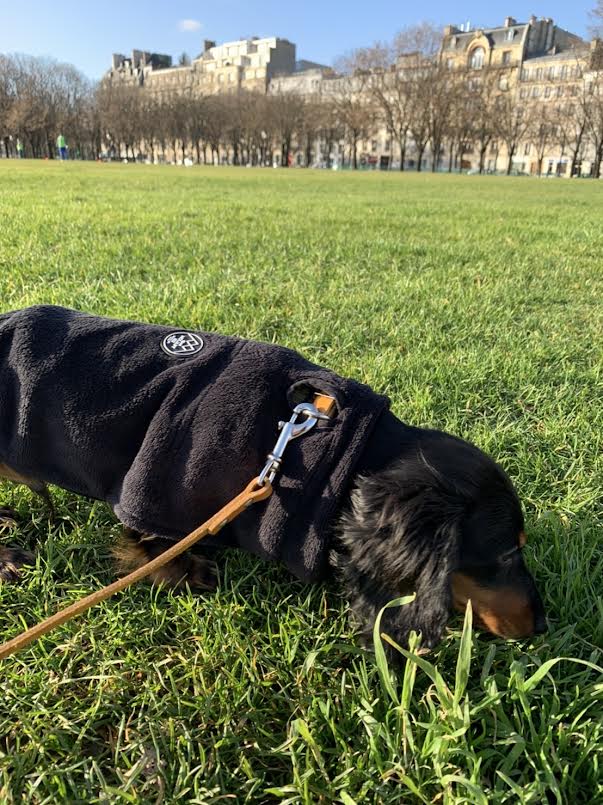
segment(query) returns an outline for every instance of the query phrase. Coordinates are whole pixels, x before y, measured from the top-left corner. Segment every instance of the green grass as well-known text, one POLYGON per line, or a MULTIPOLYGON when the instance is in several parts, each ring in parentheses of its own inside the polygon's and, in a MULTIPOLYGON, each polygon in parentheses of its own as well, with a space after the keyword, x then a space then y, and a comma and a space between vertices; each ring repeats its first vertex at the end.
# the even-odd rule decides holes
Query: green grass
MULTIPOLYGON (((407 422, 446 429, 476 442, 506 466, 525 503, 529 543, 526 552, 550 615, 550 632, 534 641, 502 642, 471 631, 470 617, 455 620, 439 649, 424 657, 412 653, 398 676, 356 646, 344 605, 333 588, 303 586, 280 568, 231 553, 225 558, 220 591, 212 597, 179 596, 141 585, 98 607, 0 666, 0 802, 220 803, 603 803, 602 571, 603 409, 603 187, 602 183, 479 177, 314 173, 287 171, 0 162, 0 311, 40 302, 58 303, 101 314, 195 327, 279 342, 390 395, 394 411, 407 422)), ((37 564, 21 583, 0 588, 0 620, 4 638, 113 579, 107 555, 119 528, 105 507, 57 490, 58 525, 48 525, 43 507, 25 491, 3 486, 1 499, 24 514, 23 528, 1 539, 31 546, 41 538, 37 564)))

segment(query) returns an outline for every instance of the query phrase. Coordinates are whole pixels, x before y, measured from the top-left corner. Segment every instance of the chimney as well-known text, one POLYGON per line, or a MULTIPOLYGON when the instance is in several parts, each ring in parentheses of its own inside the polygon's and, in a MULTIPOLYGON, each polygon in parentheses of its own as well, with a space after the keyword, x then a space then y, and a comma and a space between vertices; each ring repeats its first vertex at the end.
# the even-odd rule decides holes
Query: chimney
POLYGON ((207 39, 206 38, 203 42, 203 52, 206 52, 212 48, 216 47, 216 41, 207 39))
POLYGON ((112 70, 116 70, 124 63, 125 57, 123 54, 114 53, 112 56, 112 70))
POLYGON ((450 36, 456 34, 460 32, 458 28, 456 26, 449 24, 444 29, 444 36, 450 36))
POLYGON ((535 25, 537 21, 537 17, 535 15, 531 15, 529 20, 529 24, 532 26, 534 26, 535 25))
POLYGON ((509 16, 505 18, 504 26, 505 28, 509 28, 516 25, 517 23, 516 19, 510 16, 509 16))

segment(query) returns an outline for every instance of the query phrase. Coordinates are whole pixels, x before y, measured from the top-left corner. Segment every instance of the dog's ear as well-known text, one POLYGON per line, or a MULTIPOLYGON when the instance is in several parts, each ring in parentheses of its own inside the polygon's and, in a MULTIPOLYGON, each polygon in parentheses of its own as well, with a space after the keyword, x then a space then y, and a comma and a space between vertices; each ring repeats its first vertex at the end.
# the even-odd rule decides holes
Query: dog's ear
POLYGON ((352 494, 350 509, 343 515, 340 528, 337 555, 333 560, 364 634, 369 638, 376 613, 388 600, 416 591, 415 601, 409 605, 386 610, 382 622, 383 631, 390 634, 395 641, 406 646, 410 632, 414 630, 421 633, 423 646, 430 647, 439 643, 452 607, 450 577, 457 555, 461 520, 466 508, 460 496, 432 474, 418 473, 407 466, 402 465, 368 478, 359 478, 352 494))

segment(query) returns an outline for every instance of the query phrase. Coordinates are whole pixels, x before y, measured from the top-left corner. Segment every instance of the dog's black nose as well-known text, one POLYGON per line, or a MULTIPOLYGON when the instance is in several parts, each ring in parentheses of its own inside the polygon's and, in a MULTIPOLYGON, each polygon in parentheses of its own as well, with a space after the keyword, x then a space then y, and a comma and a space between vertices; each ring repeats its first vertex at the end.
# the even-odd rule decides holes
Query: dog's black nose
POLYGON ((548 627, 545 615, 540 614, 535 617, 534 628, 534 634, 542 634, 546 632, 548 627))

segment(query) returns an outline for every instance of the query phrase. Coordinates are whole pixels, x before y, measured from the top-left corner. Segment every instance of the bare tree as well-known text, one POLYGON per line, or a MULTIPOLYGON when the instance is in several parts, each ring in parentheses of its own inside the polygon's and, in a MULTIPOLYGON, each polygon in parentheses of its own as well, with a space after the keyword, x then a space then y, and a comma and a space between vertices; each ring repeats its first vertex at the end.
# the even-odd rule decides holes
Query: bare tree
POLYGON ((99 111, 103 133, 103 138, 109 151, 114 157, 130 156, 134 157, 134 145, 140 141, 142 101, 139 87, 123 86, 106 83, 99 88, 98 97, 99 111))
POLYGON ((332 99, 338 121, 344 131, 344 135, 350 148, 352 167, 356 170, 358 166, 358 145, 361 140, 366 140, 374 133, 377 122, 377 115, 374 103, 365 90, 369 74, 361 71, 356 71, 349 75, 344 75, 336 79, 332 99))
POLYGON ((303 98, 299 94, 279 92, 270 96, 268 106, 269 116, 280 145, 280 161, 281 167, 289 167, 293 136, 300 131, 305 110, 303 98))
POLYGON ((603 38, 603 0, 598 0, 595 8, 591 11, 589 15, 592 21, 589 31, 593 37, 603 38))
POLYGON ((536 172, 538 176, 542 176, 542 167, 545 154, 557 140, 557 122, 555 114, 549 105, 542 103, 534 103, 526 109, 526 113, 529 123, 527 133, 527 137, 530 144, 534 147, 537 160, 537 168, 536 172))
POLYGON ((600 176, 603 159, 603 75, 599 72, 593 72, 583 84, 582 93, 580 100, 581 113, 585 121, 586 133, 593 147, 594 153, 594 158, 591 171, 592 176, 596 178, 600 176))
POLYGON ((483 173, 485 169, 485 162, 487 150, 495 136, 495 126, 496 104, 499 77, 494 70, 484 68, 477 76, 473 70, 464 73, 465 99, 464 109, 465 117, 469 121, 470 137, 477 149, 479 159, 478 164, 479 174, 483 173))
POLYGON ((579 172, 583 156, 586 136, 587 121, 582 104, 567 103, 562 108, 562 112, 559 118, 558 128, 565 130, 564 136, 565 136, 569 153, 571 157, 570 166, 570 177, 576 176, 579 172))
POLYGON ((530 125, 530 119, 521 106, 510 93, 498 95, 495 100, 494 109, 495 132, 497 137, 505 143, 507 151, 507 176, 511 173, 514 157, 520 143, 524 140, 530 125))

